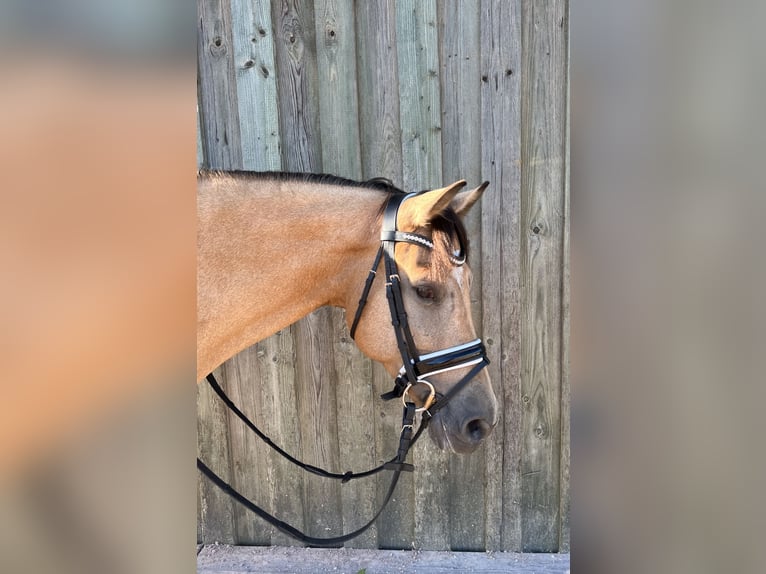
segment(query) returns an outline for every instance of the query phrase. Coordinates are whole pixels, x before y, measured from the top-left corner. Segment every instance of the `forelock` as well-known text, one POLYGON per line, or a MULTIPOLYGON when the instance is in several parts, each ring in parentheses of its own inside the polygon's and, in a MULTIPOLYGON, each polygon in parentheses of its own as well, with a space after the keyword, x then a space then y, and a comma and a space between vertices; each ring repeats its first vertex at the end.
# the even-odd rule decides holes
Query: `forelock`
POLYGON ((432 240, 434 247, 430 252, 428 260, 429 272, 434 280, 444 281, 447 276, 456 265, 454 261, 454 253, 459 250, 467 262, 469 245, 465 227, 462 221, 452 208, 448 208, 431 221, 432 240))

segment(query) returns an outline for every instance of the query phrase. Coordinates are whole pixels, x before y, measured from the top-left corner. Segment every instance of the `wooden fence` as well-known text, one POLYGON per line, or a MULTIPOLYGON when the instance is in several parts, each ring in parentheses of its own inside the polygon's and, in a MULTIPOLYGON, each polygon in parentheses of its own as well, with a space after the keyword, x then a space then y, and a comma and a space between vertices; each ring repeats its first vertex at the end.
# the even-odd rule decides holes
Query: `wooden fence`
MULTIPOLYGON (((371 530, 350 543, 348 547, 565 552, 569 547, 568 226, 568 0, 485 0, 314 1, 198 0, 199 163, 208 168, 325 172, 356 179, 385 176, 404 189, 418 190, 465 178, 471 186, 488 179, 492 184, 467 224, 473 247, 475 320, 492 361, 489 371, 503 410, 500 423, 486 445, 468 457, 438 451, 427 438, 414 448, 415 473, 403 475, 392 503, 371 530)), ((392 385, 387 373, 355 350, 340 310, 325 308, 232 358, 215 372, 235 402, 286 450, 311 463, 340 471, 373 467, 395 452, 401 406, 377 398, 392 385)), ((387 487, 389 476, 340 484, 302 472, 268 450, 203 385, 198 386, 198 439, 200 455, 224 478, 257 503, 312 535, 327 536, 354 529, 373 515, 387 487)), ((266 545, 295 543, 237 505, 200 478, 198 541, 266 545)))

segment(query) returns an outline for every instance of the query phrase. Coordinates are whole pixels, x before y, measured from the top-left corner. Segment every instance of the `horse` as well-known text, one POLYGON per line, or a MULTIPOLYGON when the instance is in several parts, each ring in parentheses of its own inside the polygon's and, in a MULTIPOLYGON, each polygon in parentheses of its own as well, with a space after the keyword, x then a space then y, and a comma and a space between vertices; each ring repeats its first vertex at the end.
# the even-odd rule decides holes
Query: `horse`
POLYGON ((407 195, 387 180, 353 181, 329 175, 268 172, 198 171, 198 212, 197 377, 199 381, 230 357, 325 305, 343 308, 352 337, 362 353, 381 364, 398 383, 404 379, 398 394, 407 394, 421 411, 430 407, 436 398, 450 397, 435 416, 428 432, 438 448, 466 454, 476 449, 498 423, 498 404, 486 369, 473 368, 469 385, 466 373, 469 363, 461 357, 483 355, 483 347, 477 338, 470 307, 471 270, 467 263, 468 243, 462 218, 480 198, 489 182, 466 191, 464 179, 442 188, 407 195), (407 328, 403 336, 391 323, 397 323, 395 308, 407 328), (373 281, 386 265, 386 281, 373 281), (387 217, 392 220, 392 229, 381 231, 387 217), (412 370, 429 371, 427 378, 412 370))

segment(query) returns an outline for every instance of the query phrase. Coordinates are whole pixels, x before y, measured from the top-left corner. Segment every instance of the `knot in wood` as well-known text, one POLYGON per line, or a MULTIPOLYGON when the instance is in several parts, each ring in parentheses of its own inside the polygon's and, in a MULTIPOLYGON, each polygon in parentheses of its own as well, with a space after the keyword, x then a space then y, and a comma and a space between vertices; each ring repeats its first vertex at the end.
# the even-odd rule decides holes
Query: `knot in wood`
POLYGON ((211 55, 215 57, 221 57, 226 55, 227 51, 227 45, 220 36, 216 36, 212 41, 209 48, 211 55))

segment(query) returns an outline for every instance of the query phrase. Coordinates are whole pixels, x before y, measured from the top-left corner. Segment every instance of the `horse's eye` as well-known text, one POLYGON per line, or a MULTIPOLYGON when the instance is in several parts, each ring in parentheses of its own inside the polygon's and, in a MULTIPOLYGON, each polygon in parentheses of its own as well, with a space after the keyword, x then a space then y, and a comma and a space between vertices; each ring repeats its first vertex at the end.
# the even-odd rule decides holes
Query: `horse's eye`
POLYGON ((433 287, 428 285, 420 286, 416 287, 416 292, 418 296, 422 299, 434 301, 435 297, 435 291, 433 287))

